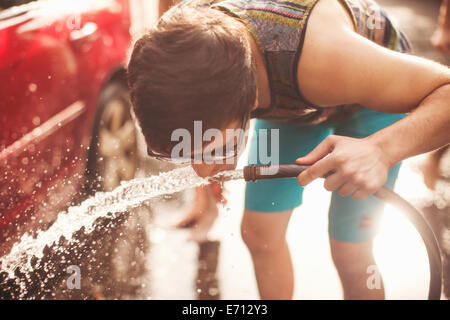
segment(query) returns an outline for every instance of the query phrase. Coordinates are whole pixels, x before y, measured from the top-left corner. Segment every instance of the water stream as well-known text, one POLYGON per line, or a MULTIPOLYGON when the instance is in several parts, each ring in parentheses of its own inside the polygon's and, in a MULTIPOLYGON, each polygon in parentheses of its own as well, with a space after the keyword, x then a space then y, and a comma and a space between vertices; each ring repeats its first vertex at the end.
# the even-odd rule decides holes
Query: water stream
MULTIPOLYGON (((114 219, 119 215, 158 197, 182 191, 189 188, 208 184, 211 179, 198 177, 191 167, 183 167, 157 175, 144 178, 138 178, 124 182, 111 192, 99 192, 84 201, 79 205, 70 207, 67 211, 59 213, 55 222, 45 231, 41 230, 34 236, 25 233, 19 241, 15 243, 10 253, 0 258, 0 272, 6 272, 9 279, 14 279, 16 271, 26 274, 33 271, 36 259, 41 260, 44 255, 44 249, 48 247, 55 251, 54 245, 62 238, 66 239, 65 243, 70 245, 74 240, 73 235, 83 227, 86 235, 94 230, 96 221, 100 218, 114 219)), ((243 178, 242 170, 232 170, 219 173, 214 178, 225 181, 243 178)))

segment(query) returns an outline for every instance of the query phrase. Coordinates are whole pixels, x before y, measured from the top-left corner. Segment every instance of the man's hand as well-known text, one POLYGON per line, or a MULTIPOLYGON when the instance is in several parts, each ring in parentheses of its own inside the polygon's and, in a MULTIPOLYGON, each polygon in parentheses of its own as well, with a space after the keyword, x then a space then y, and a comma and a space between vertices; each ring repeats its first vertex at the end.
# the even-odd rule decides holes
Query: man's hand
POLYGON ((362 139, 358 139, 334 135, 329 136, 307 155, 296 160, 297 164, 306 165, 312 164, 313 165, 298 176, 298 181, 301 186, 305 186, 317 178, 325 177, 324 187, 329 191, 338 190, 339 194, 343 196, 347 196, 351 195, 356 200, 362 200, 373 194, 381 188, 386 182, 389 170, 393 164, 388 159, 381 148, 372 142, 369 138, 362 139))

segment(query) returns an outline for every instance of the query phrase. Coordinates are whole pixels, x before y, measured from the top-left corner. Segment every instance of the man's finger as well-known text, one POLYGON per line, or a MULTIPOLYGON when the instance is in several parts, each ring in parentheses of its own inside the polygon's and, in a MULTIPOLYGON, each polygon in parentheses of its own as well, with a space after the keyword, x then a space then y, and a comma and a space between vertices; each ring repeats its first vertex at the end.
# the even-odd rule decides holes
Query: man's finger
POLYGON ((353 194, 357 189, 357 188, 354 184, 350 182, 347 182, 339 188, 338 193, 343 197, 345 197, 353 194))
POLYGON ((318 161, 313 165, 301 173, 298 177, 298 181, 301 186, 305 186, 314 180, 325 176, 331 171, 334 169, 335 165, 333 161, 328 157, 327 157, 318 161))
POLYGON ((324 157, 332 151, 336 142, 334 136, 328 136, 308 154, 306 156, 298 158, 296 161, 297 164, 305 165, 312 164, 318 161, 324 157))
POLYGON ((328 175, 325 179, 324 184, 324 188, 329 191, 333 191, 338 189, 346 182, 343 176, 339 172, 328 175))

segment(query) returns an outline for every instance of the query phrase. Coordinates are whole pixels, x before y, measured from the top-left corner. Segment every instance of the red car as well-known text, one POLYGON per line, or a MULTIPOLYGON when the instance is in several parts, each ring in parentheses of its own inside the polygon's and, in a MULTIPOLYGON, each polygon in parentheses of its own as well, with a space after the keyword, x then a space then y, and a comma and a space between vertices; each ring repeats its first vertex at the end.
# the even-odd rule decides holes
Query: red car
POLYGON ((90 182, 90 189, 110 190, 119 184, 120 180, 133 178, 136 167, 136 140, 134 123, 130 114, 125 75, 125 64, 131 41, 129 5, 127 0, 68 1, 54 0, 25 1, 21 0, 0 0, 0 256, 8 252, 13 242, 25 232, 36 230, 54 221, 58 212, 65 209, 85 191, 86 181, 90 182))

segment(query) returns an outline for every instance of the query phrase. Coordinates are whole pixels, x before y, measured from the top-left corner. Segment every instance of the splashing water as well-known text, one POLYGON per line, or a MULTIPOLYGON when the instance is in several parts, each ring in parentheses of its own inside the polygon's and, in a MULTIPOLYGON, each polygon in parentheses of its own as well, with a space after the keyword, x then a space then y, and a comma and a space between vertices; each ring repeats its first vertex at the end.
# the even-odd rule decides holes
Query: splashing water
MULTIPOLYGON (((10 279, 14 279, 14 273, 17 269, 25 273, 33 271, 33 267, 31 262, 33 258, 42 259, 45 247, 49 247, 56 243, 63 237, 71 244, 75 233, 84 227, 86 235, 95 229, 95 222, 99 217, 114 218, 119 214, 137 207, 143 203, 157 197, 182 191, 186 189, 203 185, 210 183, 211 178, 202 178, 196 175, 191 167, 182 167, 171 171, 144 178, 138 178, 124 182, 111 192, 98 192, 92 197, 87 199, 77 206, 70 207, 67 211, 59 213, 57 218, 50 228, 44 231, 38 231, 36 237, 24 233, 19 242, 15 243, 10 253, 0 258, 0 272, 6 272, 10 279)), ((225 181, 243 178, 242 170, 231 170, 222 172, 213 177, 212 180, 225 181)))

